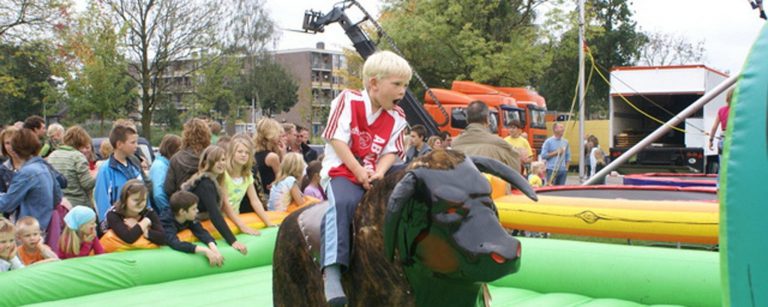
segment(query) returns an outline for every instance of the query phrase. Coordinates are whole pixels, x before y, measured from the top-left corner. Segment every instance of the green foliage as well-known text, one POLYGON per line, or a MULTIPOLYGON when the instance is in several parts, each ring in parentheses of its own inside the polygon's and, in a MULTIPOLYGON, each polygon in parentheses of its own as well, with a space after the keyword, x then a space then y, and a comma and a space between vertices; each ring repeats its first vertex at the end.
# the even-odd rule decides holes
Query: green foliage
POLYGON ((43 103, 56 102, 58 81, 52 77, 58 69, 56 61, 52 60, 54 53, 49 42, 41 41, 34 41, 18 45, 6 44, 0 44, 0 109, 4 111, 0 113, 0 123, 11 123, 15 121, 23 120, 31 114, 43 114, 43 103))
POLYGON ((385 1, 386 5, 382 13, 381 23, 384 28, 393 38, 408 60, 422 76, 429 86, 449 88, 453 80, 470 79, 479 82, 503 86, 520 86, 530 84, 549 63, 549 59, 539 38, 541 32, 533 23, 535 18, 534 7, 542 1, 476 1, 468 0, 452 1, 448 0, 428 1, 385 1))
POLYGON ((68 117, 71 121, 79 123, 91 118, 95 115, 101 121, 100 130, 101 134, 108 128, 103 124, 105 120, 111 120, 126 114, 132 101, 136 99, 135 83, 128 73, 128 64, 125 58, 118 50, 119 46, 118 41, 121 34, 116 32, 113 23, 109 20, 99 15, 96 6, 92 5, 87 13, 78 20, 78 27, 65 35, 67 43, 65 49, 74 56, 77 62, 77 67, 67 85, 67 89, 70 99, 68 117))
POLYGON ((236 95, 235 90, 241 65, 241 61, 235 57, 225 56, 217 56, 208 58, 202 58, 198 60, 206 65, 197 72, 197 76, 193 78, 195 94, 189 107, 190 112, 194 115, 203 115, 215 119, 219 119, 227 117, 231 111, 235 111, 238 105, 243 103, 242 99, 236 95))
MULTIPOLYGON (((607 76, 611 67, 632 65, 637 58, 642 47, 647 41, 646 35, 636 30, 636 23, 632 18, 628 0, 597 0, 588 2, 585 8, 586 12, 586 41, 599 69, 607 76)), ((550 28, 563 31, 561 37, 551 41, 552 63, 545 71, 540 83, 539 92, 547 98, 549 110, 568 111, 574 96, 578 75, 578 16, 576 11, 566 12, 557 10, 552 12, 550 28)), ((609 86, 595 74, 586 90, 586 112, 593 113, 607 110, 609 86)), ((585 80, 591 69, 589 60, 587 55, 585 80)))
POLYGON ((268 56, 263 56, 259 61, 254 61, 252 69, 242 77, 241 85, 239 91, 241 97, 245 98, 245 101, 250 101, 251 97, 255 97, 259 107, 261 108, 265 116, 269 116, 272 114, 289 111, 298 101, 298 86, 296 82, 293 78, 283 67, 268 56))

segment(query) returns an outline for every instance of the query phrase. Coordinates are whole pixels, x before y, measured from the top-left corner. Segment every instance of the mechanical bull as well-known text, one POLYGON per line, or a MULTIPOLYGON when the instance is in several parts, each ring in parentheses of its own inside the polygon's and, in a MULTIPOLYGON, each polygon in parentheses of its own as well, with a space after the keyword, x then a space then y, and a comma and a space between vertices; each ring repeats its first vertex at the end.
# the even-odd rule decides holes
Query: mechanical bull
MULTIPOLYGON (((367 192, 355 212, 353 226, 353 239, 350 268, 344 275, 342 282, 349 301, 349 306, 473 306, 482 305, 484 298, 483 284, 517 271, 521 249, 519 241, 508 235, 500 225, 488 181, 482 176, 481 171, 501 177, 532 199, 536 199, 535 193, 521 175, 495 160, 476 157, 469 158, 458 152, 437 150, 416 160, 405 170, 389 175, 367 192)), ((320 247, 320 224, 328 203, 322 203, 294 212, 283 221, 278 234, 273 262, 273 298, 275 306, 325 306, 322 277, 317 259, 320 247)))

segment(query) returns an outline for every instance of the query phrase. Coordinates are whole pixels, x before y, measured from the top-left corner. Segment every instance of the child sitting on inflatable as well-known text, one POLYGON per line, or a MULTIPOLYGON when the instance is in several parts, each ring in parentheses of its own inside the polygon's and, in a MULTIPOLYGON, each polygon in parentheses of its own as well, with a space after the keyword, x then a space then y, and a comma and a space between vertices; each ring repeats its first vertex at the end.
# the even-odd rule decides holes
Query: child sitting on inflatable
POLYGON ((22 244, 18 246, 17 254, 20 260, 27 266, 36 263, 41 263, 59 260, 57 256, 48 245, 44 244, 42 234, 39 223, 35 217, 27 216, 18 220, 16 224, 16 238, 22 244))
POLYGON ((131 179, 122 188, 119 199, 106 214, 108 231, 101 237, 101 242, 104 247, 106 252, 142 248, 155 248, 159 245, 165 245, 165 236, 163 231, 163 227, 158 216, 155 211, 147 207, 147 188, 141 180, 131 179))
POLYGON ((306 174, 305 174, 301 184, 302 190, 305 196, 310 196, 322 201, 326 200, 326 197, 320 185, 320 173, 322 166, 322 161, 313 161, 308 164, 306 170, 306 174))
MULTIPOLYGON (((255 212, 258 217, 264 222, 267 227, 271 227, 275 226, 269 219, 254 187, 254 177, 253 173, 254 159, 253 145, 250 139, 244 136, 236 136, 230 142, 227 147, 227 169, 224 175, 224 185, 221 187, 226 190, 229 204, 232 208, 234 213, 249 212, 255 212), (247 197, 250 208, 241 208, 241 203, 245 197, 247 197)), ((258 233, 258 229, 253 231, 258 233)))
POLYGON ((363 80, 365 89, 361 91, 345 90, 331 102, 330 114, 323 136, 326 142, 325 156, 321 173, 322 185, 326 190, 329 206, 323 220, 321 257, 320 262, 324 277, 324 288, 326 299, 332 306, 342 306, 348 302, 341 284, 341 272, 349 266, 352 235, 349 231, 355 210, 365 191, 370 189, 372 181, 382 178, 396 160, 396 153, 403 153, 402 131, 407 125, 402 109, 394 105, 403 98, 412 73, 411 68, 405 59, 389 51, 380 51, 370 56, 363 65, 363 80))
POLYGON ((24 268, 24 265, 18 257, 14 231, 15 231, 14 225, 7 219, 1 216, 0 217, 0 272, 5 272, 17 269, 24 268))
POLYGON ((276 180, 271 189, 269 196, 268 207, 270 211, 288 211, 290 203, 295 203, 297 208, 304 206, 304 201, 302 193, 299 186, 303 176, 304 170, 306 166, 302 155, 298 153, 288 153, 284 157, 276 180))
POLYGON ((223 261, 223 257, 218 250, 215 242, 213 238, 196 219, 198 212, 198 197, 193 193, 186 191, 178 191, 171 196, 170 201, 170 211, 166 211, 162 220, 165 232, 165 240, 168 246, 175 250, 188 253, 193 253, 204 254, 208 260, 211 266, 221 266, 223 261), (204 243, 207 247, 197 245, 179 240, 177 235, 181 230, 190 229, 194 236, 204 243))
POLYGON ((222 148, 215 145, 211 145, 202 152, 198 167, 198 172, 181 185, 181 190, 189 191, 196 195, 198 199, 198 210, 200 211, 198 218, 202 220, 210 220, 216 229, 226 241, 229 244, 243 255, 247 255, 247 247, 239 242, 228 225, 224 217, 225 214, 242 232, 254 235, 259 234, 245 224, 226 202, 226 193, 222 188, 227 161, 226 156, 226 151, 222 148))
POLYGON ((60 259, 66 259, 87 256, 94 254, 103 254, 104 250, 97 236, 96 229, 96 215, 93 209, 83 206, 75 206, 72 210, 67 213, 64 218, 65 226, 60 238, 57 254, 60 259))

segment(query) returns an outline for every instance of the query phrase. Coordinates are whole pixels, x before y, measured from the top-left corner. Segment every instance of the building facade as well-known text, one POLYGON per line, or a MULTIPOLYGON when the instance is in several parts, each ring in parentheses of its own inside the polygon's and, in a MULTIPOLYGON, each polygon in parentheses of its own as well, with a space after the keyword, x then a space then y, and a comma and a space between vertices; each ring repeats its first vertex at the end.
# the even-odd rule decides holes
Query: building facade
POLYGON ((291 110, 274 116, 277 120, 291 122, 309 128, 313 135, 319 135, 325 126, 331 102, 344 88, 344 81, 338 71, 346 69, 346 60, 343 53, 339 51, 326 50, 323 43, 318 43, 316 48, 298 49, 276 51, 274 55, 275 61, 279 63, 292 75, 299 86, 298 95, 299 100, 291 110))
MULTIPOLYGON (((317 43, 316 48, 309 48, 273 51, 274 61, 279 64, 291 75, 298 86, 298 101, 289 111, 272 115, 273 118, 281 122, 288 122, 309 128, 313 135, 319 135, 325 127, 331 100, 339 94, 344 88, 344 81, 339 71, 346 69, 346 60, 343 53, 339 51, 326 50, 323 43, 317 43)), ((158 98, 164 100, 164 103, 170 103, 180 115, 186 113, 194 102, 195 92, 195 78, 201 78, 196 65, 200 64, 195 60, 183 60, 172 63, 163 75, 160 82, 164 83, 164 91, 158 98)), ((237 118, 229 118, 249 130, 254 128, 249 123, 254 113, 256 122, 261 116, 261 112, 246 106, 237 112, 237 118)), ((246 70, 250 69, 244 66, 246 70)))

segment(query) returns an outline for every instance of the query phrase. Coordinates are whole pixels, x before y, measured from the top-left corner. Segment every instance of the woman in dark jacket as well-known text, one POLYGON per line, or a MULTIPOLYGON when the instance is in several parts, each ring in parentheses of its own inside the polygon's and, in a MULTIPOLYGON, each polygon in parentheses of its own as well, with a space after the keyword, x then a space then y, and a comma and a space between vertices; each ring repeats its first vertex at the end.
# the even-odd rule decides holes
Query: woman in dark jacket
POLYGON ((175 154, 170 158, 169 167, 163 187, 166 194, 169 198, 174 192, 178 191, 183 183, 187 182, 189 178, 197 172, 198 168, 198 164, 201 152, 210 145, 211 133, 207 124, 202 119, 193 118, 185 123, 182 135, 182 147, 180 151, 175 154))

